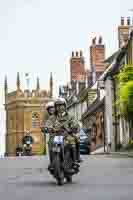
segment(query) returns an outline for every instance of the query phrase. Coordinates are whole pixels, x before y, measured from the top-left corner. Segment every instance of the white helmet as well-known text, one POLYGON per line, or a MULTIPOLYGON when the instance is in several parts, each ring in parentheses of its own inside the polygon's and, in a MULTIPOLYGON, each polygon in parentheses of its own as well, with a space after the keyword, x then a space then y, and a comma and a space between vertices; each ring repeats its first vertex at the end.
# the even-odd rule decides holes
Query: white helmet
POLYGON ((55 100, 55 106, 58 105, 62 105, 62 104, 66 106, 67 106, 66 100, 64 98, 60 97, 59 98, 55 100))
POLYGON ((54 107, 54 102, 52 100, 50 103, 49 101, 46 105, 46 109, 48 109, 52 107, 54 107))

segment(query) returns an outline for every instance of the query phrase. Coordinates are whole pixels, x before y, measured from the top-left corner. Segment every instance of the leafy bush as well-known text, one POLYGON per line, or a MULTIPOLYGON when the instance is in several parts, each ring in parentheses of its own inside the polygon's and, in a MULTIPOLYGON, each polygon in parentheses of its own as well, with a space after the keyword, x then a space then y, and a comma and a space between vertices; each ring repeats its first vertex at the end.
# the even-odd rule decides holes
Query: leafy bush
POLYGON ((122 144, 120 143, 116 145, 117 150, 120 150, 122 148, 122 144))
POLYGON ((120 151, 133 151, 133 140, 129 140, 128 144, 120 149, 120 151))
POLYGON ((129 141, 129 144, 133 145, 133 140, 131 138, 129 141))
POLYGON ((117 77, 120 83, 119 90, 119 96, 120 98, 118 102, 115 103, 120 106, 120 108, 121 114, 122 114, 127 117, 131 118, 133 117, 132 113, 133 115, 133 66, 125 65, 124 67, 117 77))
POLYGON ((132 150, 133 150, 133 144, 128 143, 125 148, 125 150, 129 150, 127 151, 132 150))

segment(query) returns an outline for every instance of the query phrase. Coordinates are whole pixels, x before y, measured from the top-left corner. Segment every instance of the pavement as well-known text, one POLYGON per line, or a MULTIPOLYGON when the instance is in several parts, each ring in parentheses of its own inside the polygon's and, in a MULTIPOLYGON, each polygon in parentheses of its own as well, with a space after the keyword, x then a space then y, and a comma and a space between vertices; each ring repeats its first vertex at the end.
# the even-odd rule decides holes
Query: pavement
POLYGON ((108 154, 115 156, 122 156, 129 157, 133 158, 133 152, 125 152, 127 151, 123 152, 118 152, 120 151, 116 152, 111 152, 108 154))
MULTIPOLYGON (((91 152, 91 155, 102 154, 106 153, 104 151, 104 147, 102 147, 95 150, 96 151, 91 152)), ((106 146, 105 149, 106 151, 106 146)))
POLYGON ((91 155, 105 155, 103 154, 108 155, 112 156, 110 155, 117 156, 124 156, 133 158, 133 151, 123 151, 111 152, 111 151, 107 153, 106 149, 106 146, 105 149, 106 152, 104 152, 104 147, 102 147, 95 150, 96 151, 91 152, 91 155))
POLYGON ((38 157, 2 158, 0 160, 0 199, 5 200, 44 200, 44 199, 53 200, 51 199, 58 200, 62 199, 65 200, 71 199, 82 200, 80 199, 89 200, 125 200, 133 200, 133 158, 114 157, 109 157, 106 155, 92 155, 82 157, 84 161, 81 164, 81 169, 80 174, 73 177, 73 184, 66 184, 63 186, 57 186, 55 181, 51 175, 47 172, 48 158, 46 157, 38 157))

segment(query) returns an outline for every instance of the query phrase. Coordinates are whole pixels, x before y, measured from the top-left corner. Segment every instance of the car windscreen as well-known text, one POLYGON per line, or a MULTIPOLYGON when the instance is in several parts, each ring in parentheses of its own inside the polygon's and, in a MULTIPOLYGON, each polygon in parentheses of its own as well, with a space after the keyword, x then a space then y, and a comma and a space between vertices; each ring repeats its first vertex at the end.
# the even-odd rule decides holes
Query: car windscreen
POLYGON ((84 132, 82 128, 80 131, 80 136, 82 137, 83 136, 87 136, 85 132, 84 132))

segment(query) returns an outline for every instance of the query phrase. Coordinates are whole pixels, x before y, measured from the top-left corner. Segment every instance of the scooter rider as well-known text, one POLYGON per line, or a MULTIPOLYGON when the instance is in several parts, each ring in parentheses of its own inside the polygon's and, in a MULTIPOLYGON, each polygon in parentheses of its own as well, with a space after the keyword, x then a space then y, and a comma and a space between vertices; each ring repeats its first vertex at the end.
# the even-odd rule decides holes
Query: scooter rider
POLYGON ((71 144, 72 149, 70 150, 72 150, 72 154, 73 164, 74 167, 78 165, 76 157, 76 147, 75 147, 77 140, 76 132, 73 132, 73 128, 78 128, 76 129, 77 131, 79 126, 78 122, 77 122, 73 119, 74 118, 70 116, 67 111, 67 107, 66 100, 63 98, 58 98, 55 102, 55 110, 56 122, 60 123, 63 128, 64 128, 65 138, 65 143, 67 144, 71 144))
POLYGON ((52 120, 55 120, 55 114, 54 101, 50 101, 52 102, 48 102, 46 105, 47 114, 48 114, 46 122, 43 122, 43 123, 41 127, 41 131, 44 133, 48 133, 49 135, 48 147, 49 153, 50 165, 49 163, 48 169, 50 169, 52 161, 52 157, 51 146, 53 135, 52 129, 51 131, 52 126, 51 124, 55 122, 52 120))
POLYGON ((34 142, 33 137, 31 135, 30 131, 28 130, 27 129, 26 134, 23 138, 22 141, 22 143, 24 146, 25 147, 27 143, 28 143, 31 147, 34 142))
POLYGON ((19 156, 21 154, 22 155, 23 154, 23 150, 22 146, 18 144, 16 148, 16 156, 19 156))

